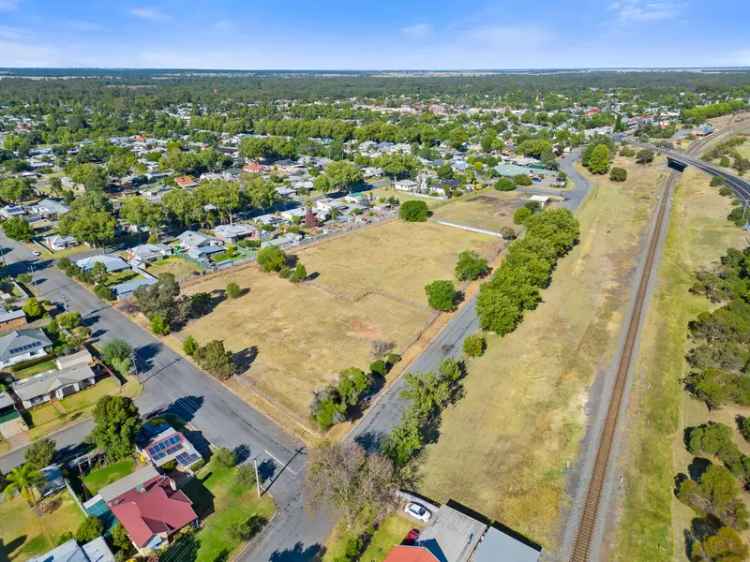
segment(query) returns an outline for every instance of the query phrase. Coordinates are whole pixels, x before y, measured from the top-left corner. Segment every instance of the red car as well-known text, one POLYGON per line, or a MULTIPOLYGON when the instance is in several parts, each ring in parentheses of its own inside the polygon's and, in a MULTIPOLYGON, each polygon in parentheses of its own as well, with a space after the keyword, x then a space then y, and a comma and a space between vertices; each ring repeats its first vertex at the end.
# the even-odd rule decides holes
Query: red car
POLYGON ((411 529, 407 534, 401 544, 404 545, 413 545, 420 536, 420 531, 417 529, 411 529))

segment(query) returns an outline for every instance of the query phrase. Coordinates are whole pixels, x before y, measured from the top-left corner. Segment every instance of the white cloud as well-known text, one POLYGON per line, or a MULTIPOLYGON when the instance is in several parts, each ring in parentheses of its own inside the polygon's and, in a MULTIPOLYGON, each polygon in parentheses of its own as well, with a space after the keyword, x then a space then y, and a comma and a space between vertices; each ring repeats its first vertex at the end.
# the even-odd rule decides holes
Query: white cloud
POLYGON ((137 7, 130 10, 130 14, 141 19, 153 21, 163 21, 169 19, 166 15, 159 10, 155 8, 151 7, 137 7))
POLYGON ((614 11, 618 19, 622 22, 651 22, 669 19, 676 17, 680 11, 680 6, 670 0, 656 0, 652 1, 636 0, 616 0, 610 5, 610 9, 614 11))
POLYGON ((12 11, 17 9, 19 5, 19 0, 0 0, 0 11, 12 11))
POLYGON ((430 36, 432 34, 433 30, 432 26, 427 23, 419 23, 413 25, 401 28, 400 32, 404 36, 410 39, 423 39, 430 36))

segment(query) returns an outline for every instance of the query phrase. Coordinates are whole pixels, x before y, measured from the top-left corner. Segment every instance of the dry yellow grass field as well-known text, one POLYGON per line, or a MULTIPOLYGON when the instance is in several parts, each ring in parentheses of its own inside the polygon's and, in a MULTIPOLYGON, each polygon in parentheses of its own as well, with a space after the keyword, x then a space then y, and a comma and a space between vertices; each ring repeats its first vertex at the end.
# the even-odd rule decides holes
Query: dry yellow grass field
MULTIPOLYGON (((690 509, 676 501, 672 494, 673 478, 678 471, 684 471, 691 458, 683 446, 681 429, 687 425, 703 423, 709 417, 706 408, 683 391, 679 381, 685 375, 688 320, 709 307, 707 300, 689 293, 695 269, 709 266, 730 247, 741 245, 745 233, 725 219, 731 208, 731 199, 718 195, 718 188, 709 186, 709 177, 689 167, 678 183, 673 201, 669 231, 658 275, 658 284, 651 304, 646 312, 629 411, 628 434, 630 439, 623 463, 625 482, 621 516, 611 552, 613 560, 685 560, 682 531, 687 528, 693 515, 690 509), (667 447, 671 434, 674 447, 667 447)), ((714 418, 733 426, 730 409, 715 413, 714 418)))
POLYGON ((499 231, 503 227, 512 227, 516 228, 513 222, 513 213, 517 208, 521 207, 530 195, 519 191, 507 192, 501 192, 490 189, 486 189, 479 192, 466 195, 434 210, 434 219, 451 222, 473 227, 495 231, 499 231))
POLYGON ((495 238, 429 223, 407 223, 395 221, 374 226, 301 250, 297 254, 309 272, 318 274, 314 280, 298 285, 253 267, 236 270, 198 282, 187 289, 188 293, 222 289, 232 280, 250 291, 239 299, 223 301, 209 316, 191 322, 180 333, 168 337, 172 346, 179 348, 181 340, 192 334, 201 344, 211 339, 222 339, 228 349, 237 352, 256 346, 258 355, 251 367, 235 384, 247 384, 299 418, 306 418, 314 391, 335 380, 339 371, 352 366, 366 369, 371 361, 372 342, 378 340, 394 342, 399 353, 405 351, 434 316, 426 302, 423 286, 432 280, 452 278, 458 252, 471 249, 491 258, 498 252, 501 241, 495 238))
POLYGON ((578 212, 582 234, 580 244, 559 263, 550 288, 543 292, 543 303, 527 316, 517 330, 504 338, 489 336, 486 355, 469 363, 464 398, 445 412, 438 442, 428 447, 423 462, 421 492, 442 502, 451 497, 518 530, 554 552, 559 537, 561 508, 567 506, 566 472, 575 461, 586 421, 584 407, 594 375, 611 363, 643 238, 666 172, 662 158, 647 167, 634 165, 632 160, 618 159, 616 164, 629 170, 629 180, 618 185, 601 176, 593 178, 595 187, 578 212))

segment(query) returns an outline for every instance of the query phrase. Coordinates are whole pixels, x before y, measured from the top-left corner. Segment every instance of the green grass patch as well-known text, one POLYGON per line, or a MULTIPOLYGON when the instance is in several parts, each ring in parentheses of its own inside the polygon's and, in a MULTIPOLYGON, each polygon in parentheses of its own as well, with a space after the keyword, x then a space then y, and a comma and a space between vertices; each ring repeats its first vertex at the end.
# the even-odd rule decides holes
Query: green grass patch
POLYGON ((683 177, 675 194, 669 231, 658 275, 658 287, 647 313, 641 340, 636 379, 631 400, 630 440, 626 454, 624 503, 612 555, 613 560, 622 562, 636 560, 662 561, 672 560, 675 552, 682 552, 674 539, 686 528, 675 524, 673 488, 675 473, 686 468, 674 466, 674 447, 682 448, 681 406, 686 396, 680 382, 686 370, 685 354, 688 348, 688 322, 702 311, 709 309, 708 300, 690 294, 689 290, 694 281, 693 272, 717 259, 727 248, 741 243, 742 232, 725 220, 729 202, 707 186, 709 180, 690 170, 683 177))
POLYGON ((20 496, 0 502, 0 561, 19 561, 26 560, 30 557, 42 554, 55 547, 61 535, 67 532, 75 532, 84 518, 81 511, 67 492, 63 492, 51 499, 58 505, 53 511, 38 516, 20 496))
MULTIPOLYGON (((233 536, 231 530, 234 525, 246 521, 253 515, 259 515, 269 520, 275 511, 275 507, 270 497, 266 496, 258 498, 254 486, 248 489, 236 481, 236 470, 221 466, 214 462, 209 462, 183 490, 194 503, 194 509, 204 520, 203 528, 194 535, 198 546, 195 562, 213 562, 220 559, 229 559, 242 542, 233 536)), ((177 562, 181 554, 178 547, 171 550, 160 559, 169 562, 177 562)))
POLYGON ((361 562, 382 562, 394 546, 400 544, 410 530, 418 526, 415 522, 407 519, 399 514, 394 514, 387 517, 381 524, 373 535, 369 545, 361 557, 361 562))
POLYGON ((126 270, 118 272, 111 273, 107 276, 106 285, 109 287, 120 284, 135 278, 139 276, 139 274, 132 270, 126 270))
POLYGON ((48 371, 57 369, 56 360, 52 358, 31 365, 13 372, 13 376, 18 380, 20 380, 48 371))
POLYGON ((102 488, 132 473, 135 468, 135 459, 129 458, 91 471, 83 478, 83 482, 89 492, 94 495, 102 488))

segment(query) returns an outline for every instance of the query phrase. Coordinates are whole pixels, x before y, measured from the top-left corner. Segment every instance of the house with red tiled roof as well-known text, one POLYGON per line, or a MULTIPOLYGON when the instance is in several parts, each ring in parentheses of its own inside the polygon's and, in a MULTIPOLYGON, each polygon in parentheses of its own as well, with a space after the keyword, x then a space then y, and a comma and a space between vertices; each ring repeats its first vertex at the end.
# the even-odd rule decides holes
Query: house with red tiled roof
POLYGON ((188 175, 179 176, 174 179, 175 184, 182 188, 189 188, 194 187, 198 184, 193 177, 188 175))
POLYGON ((164 545, 174 533, 189 525, 198 525, 198 516, 193 509, 191 500, 181 491, 177 489, 174 481, 167 476, 159 475, 107 502, 111 511, 123 527, 140 554, 146 554, 164 545))
POLYGON ((243 166, 242 171, 246 173, 250 173, 254 174, 261 173, 265 168, 264 166, 257 162, 252 161, 247 163, 243 166))
POLYGON ((393 548, 383 562, 440 562, 436 556, 425 547, 404 545, 398 545, 393 548))

